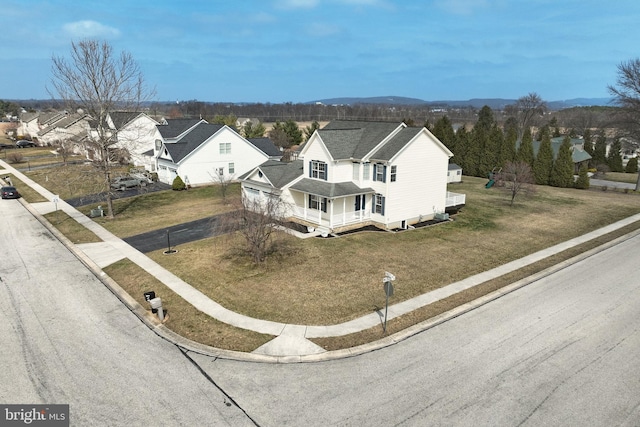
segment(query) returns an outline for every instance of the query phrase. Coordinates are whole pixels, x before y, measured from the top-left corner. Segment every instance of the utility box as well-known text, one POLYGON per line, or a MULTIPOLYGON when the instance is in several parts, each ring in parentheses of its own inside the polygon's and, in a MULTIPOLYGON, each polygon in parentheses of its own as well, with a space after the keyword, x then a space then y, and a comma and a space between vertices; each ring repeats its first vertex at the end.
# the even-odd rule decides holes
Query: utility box
POLYGON ((157 297, 150 300, 149 300, 152 310, 156 310, 159 318, 162 322, 164 319, 164 313, 163 311, 161 298, 157 297))
POLYGON ((90 213, 90 217, 93 218, 98 217, 102 217, 105 215, 101 206, 96 207, 98 208, 91 209, 90 213))

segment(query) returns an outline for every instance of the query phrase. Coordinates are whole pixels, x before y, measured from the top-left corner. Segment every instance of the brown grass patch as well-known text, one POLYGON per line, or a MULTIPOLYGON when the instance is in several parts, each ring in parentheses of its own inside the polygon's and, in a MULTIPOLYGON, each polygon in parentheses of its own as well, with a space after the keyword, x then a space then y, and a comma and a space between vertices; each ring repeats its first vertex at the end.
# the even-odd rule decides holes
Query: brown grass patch
POLYGON ((620 194, 542 187, 534 198, 518 200, 516 206, 509 208, 505 195, 497 190, 484 190, 483 180, 470 178, 453 191, 467 193, 467 206, 456 217, 455 221, 441 225, 398 233, 374 232, 356 234, 338 238, 299 240, 290 236, 280 236, 287 249, 287 258, 270 257, 264 265, 254 266, 247 257, 238 254, 237 249, 241 242, 238 236, 217 237, 181 246, 176 256, 166 257, 160 251, 150 254, 152 258, 227 308, 249 316, 280 322, 313 325, 338 324, 369 313, 385 304, 381 281, 385 270, 396 274, 395 293, 392 303, 400 302, 503 264, 640 212, 637 196, 620 194))
POLYGON ((45 218, 74 244, 90 243, 101 242, 102 240, 91 231, 66 214, 64 211, 58 210, 44 215, 45 218))
POLYGON ((216 320, 201 312, 188 303, 148 273, 126 258, 103 269, 105 272, 139 303, 144 307, 149 308, 149 304, 144 299, 143 293, 152 290, 163 300, 163 307, 167 312, 168 317, 165 326, 182 336, 196 342, 222 349, 251 352, 275 337, 234 327, 216 320))

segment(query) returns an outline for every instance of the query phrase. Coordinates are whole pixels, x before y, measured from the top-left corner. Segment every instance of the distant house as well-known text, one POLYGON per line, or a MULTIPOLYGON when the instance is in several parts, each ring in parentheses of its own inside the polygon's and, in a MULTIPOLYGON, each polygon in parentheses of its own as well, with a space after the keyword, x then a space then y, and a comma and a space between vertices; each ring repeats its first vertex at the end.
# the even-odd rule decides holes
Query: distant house
POLYGON ((413 224, 431 219, 450 208, 464 205, 464 195, 447 193, 447 171, 449 158, 453 155, 427 128, 411 128, 402 123, 351 121, 334 121, 314 133, 303 146, 297 160, 289 163, 269 161, 259 165, 241 178, 243 194, 247 199, 259 201, 267 197, 278 197, 288 206, 286 216, 308 226, 332 232, 372 224, 385 229, 407 228, 413 224))
POLYGON ((449 163, 448 168, 447 177, 447 181, 448 183, 452 183, 461 182, 462 180, 462 168, 458 165, 454 163, 449 163))
MULTIPOLYGON (((582 164, 588 163, 588 161, 592 158, 584 149, 584 140, 581 138, 572 138, 570 142, 570 148, 572 155, 572 159, 574 163, 575 172, 578 172, 582 164)), ((551 145, 554 159, 556 158, 563 141, 565 137, 556 137, 551 139, 551 145)), ((541 141, 532 141, 534 156, 537 156, 541 141)))
POLYGON ((210 124, 203 120, 167 120, 166 123, 157 126, 161 138, 156 141, 154 152, 157 162, 158 179, 162 182, 172 184, 176 176, 180 176, 185 183, 192 186, 212 184, 220 179, 233 180, 271 158, 277 158, 278 150, 268 139, 251 142, 226 125, 210 124))
POLYGON ((117 111, 109 114, 107 121, 110 128, 114 130, 117 140, 113 147, 124 150, 128 153, 130 162, 137 166, 142 166, 147 170, 152 170, 155 166, 155 157, 148 155, 154 147, 156 139, 158 139, 158 132, 157 128, 158 122, 143 112, 123 112, 117 111))
POLYGON ((78 135, 85 133, 89 126, 90 118, 88 115, 80 113, 75 113, 66 115, 60 119, 51 122, 50 124, 43 128, 35 135, 40 145, 45 146, 52 146, 59 145, 74 138, 78 135))

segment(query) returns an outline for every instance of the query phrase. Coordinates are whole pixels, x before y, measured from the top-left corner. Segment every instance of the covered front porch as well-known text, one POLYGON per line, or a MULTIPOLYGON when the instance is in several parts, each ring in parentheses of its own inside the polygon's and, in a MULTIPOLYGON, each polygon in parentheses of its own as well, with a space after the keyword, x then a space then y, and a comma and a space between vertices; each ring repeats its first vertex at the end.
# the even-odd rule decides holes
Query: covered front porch
POLYGON ((372 217, 372 199, 374 192, 371 188, 361 188, 351 182, 337 183, 320 182, 316 180, 304 179, 290 188, 294 203, 291 213, 293 217, 313 226, 332 230, 353 225, 367 223, 372 217))

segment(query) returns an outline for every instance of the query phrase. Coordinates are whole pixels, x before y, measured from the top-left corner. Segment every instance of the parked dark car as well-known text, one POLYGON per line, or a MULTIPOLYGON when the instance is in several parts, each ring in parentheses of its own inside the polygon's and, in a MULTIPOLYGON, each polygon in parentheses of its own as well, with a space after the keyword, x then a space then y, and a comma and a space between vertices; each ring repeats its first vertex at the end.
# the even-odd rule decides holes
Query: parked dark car
POLYGON ((1 143, 0 144, 0 150, 3 149, 10 149, 15 148, 15 146, 11 144, 1 143))
POLYGON ((37 145, 33 142, 28 140, 18 140, 16 143, 16 147, 19 148, 31 147, 35 147, 37 145))
POLYGON ((2 199, 16 199, 20 198, 20 195, 16 188, 12 186, 5 186, 1 187, 0 192, 2 199))

